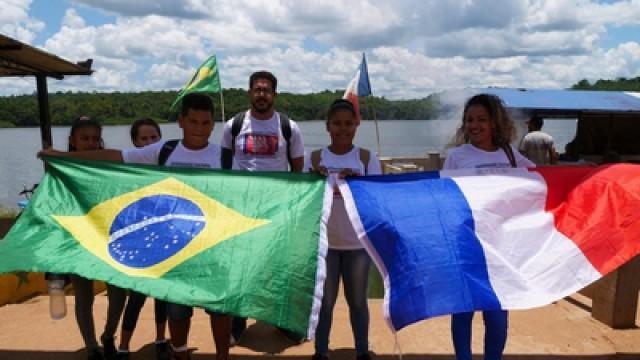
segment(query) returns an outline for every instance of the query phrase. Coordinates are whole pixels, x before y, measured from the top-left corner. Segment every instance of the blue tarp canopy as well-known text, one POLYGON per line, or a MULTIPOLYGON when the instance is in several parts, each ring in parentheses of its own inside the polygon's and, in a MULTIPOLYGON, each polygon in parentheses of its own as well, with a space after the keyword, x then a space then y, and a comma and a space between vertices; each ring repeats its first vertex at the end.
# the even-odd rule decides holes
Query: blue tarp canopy
POLYGON ((619 91, 590 91, 568 90, 524 89, 498 88, 485 88, 483 89, 473 89, 479 93, 488 93, 496 95, 500 97, 508 108, 538 111, 569 112, 640 112, 640 93, 630 93, 619 91))

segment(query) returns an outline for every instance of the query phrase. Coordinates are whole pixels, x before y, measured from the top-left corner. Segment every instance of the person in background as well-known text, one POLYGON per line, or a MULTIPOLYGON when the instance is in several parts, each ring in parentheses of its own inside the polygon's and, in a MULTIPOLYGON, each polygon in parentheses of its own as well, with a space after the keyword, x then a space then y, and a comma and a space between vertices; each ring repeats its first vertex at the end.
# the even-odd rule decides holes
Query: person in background
MULTIPOLYGON (((465 105, 461 125, 456 132, 456 141, 457 147, 449 150, 443 167, 445 170, 469 168, 500 168, 535 167, 535 164, 522 155, 511 145, 514 135, 514 126, 505 109, 499 97, 488 94, 479 94, 470 98, 465 105)), ((484 355, 485 360, 501 360, 506 343, 508 330, 508 312, 503 310, 482 311, 485 328, 484 355)), ((451 327, 453 342, 457 360, 472 360, 471 343, 473 312, 465 312, 452 315, 451 327)))
POLYGON ((131 140, 136 148, 140 148, 150 144, 160 141, 162 137, 161 130, 157 122, 150 118, 142 118, 135 121, 132 125, 130 131, 131 140))
MULTIPOLYGON (((370 360, 368 335, 369 329, 369 313, 367 299, 368 280, 371 259, 358 238, 348 217, 342 196, 338 188, 334 187, 333 201, 327 227, 329 249, 326 258, 326 277, 318 325, 316 330, 315 353, 311 360, 328 360, 329 336, 332 323, 333 311, 338 293, 341 277, 344 284, 344 292, 349 308, 351 326, 356 348, 357 360, 370 360)), ((381 174, 380 162, 376 156, 369 151, 358 147, 353 144, 358 125, 356 111, 350 101, 338 98, 330 106, 326 127, 331 139, 330 145, 312 152, 307 159, 305 168, 330 176, 329 181, 336 181, 334 176, 375 175, 381 174)))
MULTIPOLYGON (((120 342, 117 353, 117 360, 128 360, 130 357, 130 341, 138 321, 141 310, 147 297, 143 294, 129 289, 129 298, 125 307, 121 330, 120 342)), ((161 300, 155 299, 154 308, 155 312, 156 334, 156 338, 154 343, 157 360, 170 360, 169 344, 166 338, 167 312, 167 303, 161 300)), ((132 125, 130 130, 131 140, 136 148, 141 148, 147 145, 153 144, 161 140, 161 131, 159 125, 153 120, 149 118, 143 118, 135 121, 132 125)))
MULTIPOLYGON (((69 275, 75 291, 75 312, 76 320, 88 353, 88 360, 99 360, 104 358, 99 350, 96 337, 93 313, 94 293, 93 280, 73 274, 69 275)), ((68 151, 73 152, 99 150, 104 148, 101 125, 88 117, 82 116, 75 120, 72 124, 68 141, 68 151)), ((114 337, 126 298, 126 291, 107 283, 108 308, 107 319, 101 339, 105 359, 114 359, 116 355, 116 350, 114 342, 114 337)))
POLYGON ((551 165, 557 163, 558 156, 554 145, 554 141, 552 136, 541 131, 544 123, 544 119, 538 116, 534 116, 527 122, 528 128, 528 133, 523 138, 519 147, 520 152, 526 157, 537 165, 551 165))

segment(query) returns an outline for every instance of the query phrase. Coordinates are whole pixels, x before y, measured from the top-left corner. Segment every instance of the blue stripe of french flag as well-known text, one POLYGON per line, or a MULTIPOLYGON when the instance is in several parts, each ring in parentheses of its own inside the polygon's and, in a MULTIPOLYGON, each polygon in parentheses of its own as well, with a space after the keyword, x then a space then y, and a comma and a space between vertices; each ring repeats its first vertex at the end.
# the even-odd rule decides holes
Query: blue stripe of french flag
POLYGON ((476 169, 350 178, 339 184, 353 226, 383 276, 385 288, 385 316, 390 327, 396 331, 416 321, 440 315, 478 310, 521 309, 543 306, 577 291, 628 261, 640 252, 640 165, 621 165, 594 168, 562 167, 528 169, 476 169))

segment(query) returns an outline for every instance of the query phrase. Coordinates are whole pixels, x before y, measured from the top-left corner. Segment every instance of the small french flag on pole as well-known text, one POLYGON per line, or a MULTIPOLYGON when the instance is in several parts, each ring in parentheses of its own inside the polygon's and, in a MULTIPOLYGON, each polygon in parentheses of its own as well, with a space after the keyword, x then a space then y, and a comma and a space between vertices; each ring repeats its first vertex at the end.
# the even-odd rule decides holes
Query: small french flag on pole
POLYGON ((362 56, 362 61, 354 77, 350 82, 343 96, 343 99, 347 99, 353 104, 356 111, 357 119, 356 121, 359 126, 360 120, 360 114, 358 96, 367 96, 372 94, 371 89, 368 72, 366 60, 364 52, 362 56))

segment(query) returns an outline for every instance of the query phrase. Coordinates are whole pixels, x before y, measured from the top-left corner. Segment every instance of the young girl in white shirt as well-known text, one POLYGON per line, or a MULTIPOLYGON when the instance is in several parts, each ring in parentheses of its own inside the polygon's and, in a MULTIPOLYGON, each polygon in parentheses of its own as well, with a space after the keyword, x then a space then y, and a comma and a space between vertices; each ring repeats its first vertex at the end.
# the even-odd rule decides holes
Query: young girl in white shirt
MULTIPOLYGON (((358 360, 370 360, 368 344, 369 314, 367 302, 368 279, 371 259, 359 241, 348 218, 342 197, 337 187, 335 187, 332 208, 327 228, 329 247, 326 259, 327 272, 321 309, 316 334, 314 360, 328 360, 329 336, 333 312, 341 277, 344 283, 344 292, 349 306, 351 323, 358 360)), ((358 125, 356 113, 352 103, 343 99, 337 99, 330 107, 326 126, 332 142, 326 147, 312 152, 308 159, 306 168, 327 175, 343 176, 380 174, 380 163, 375 155, 354 145, 353 141, 358 125)))

